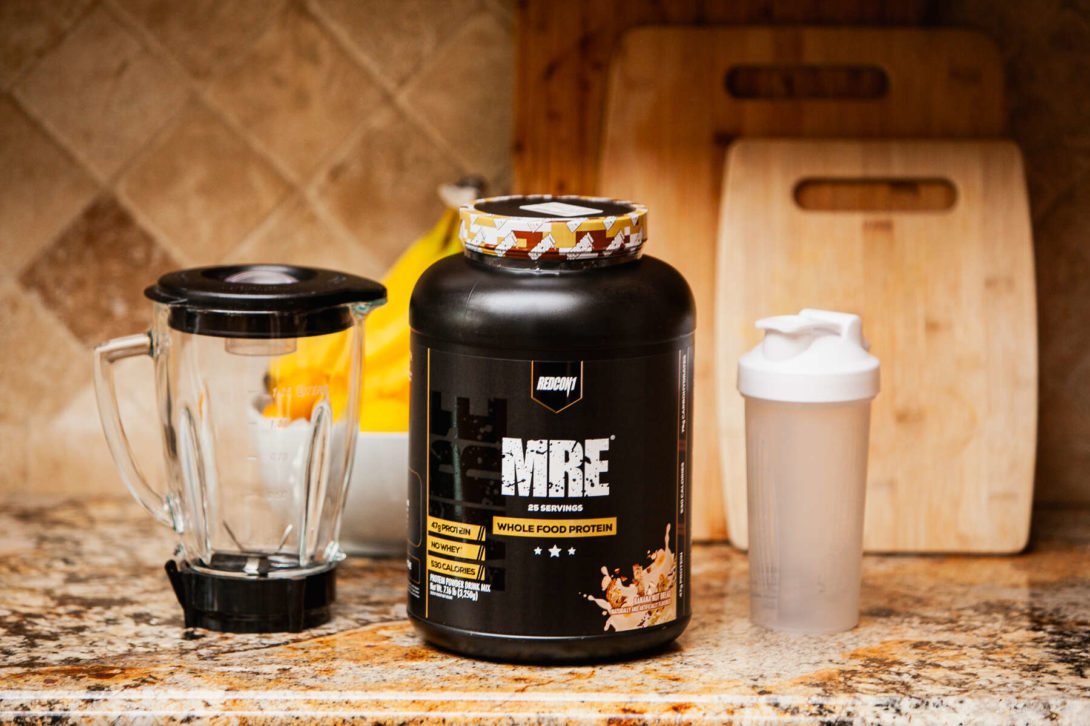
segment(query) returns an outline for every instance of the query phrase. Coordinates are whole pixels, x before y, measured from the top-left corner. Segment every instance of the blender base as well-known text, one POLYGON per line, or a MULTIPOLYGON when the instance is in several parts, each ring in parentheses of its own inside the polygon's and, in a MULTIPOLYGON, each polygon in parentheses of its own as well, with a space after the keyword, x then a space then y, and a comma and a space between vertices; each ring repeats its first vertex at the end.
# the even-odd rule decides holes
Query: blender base
POLYGON ((183 562, 168 560, 164 567, 184 612, 185 627, 197 627, 218 632, 251 633, 298 632, 327 622, 331 618, 330 605, 335 601, 335 566, 319 573, 297 578, 244 578, 214 575, 198 571, 183 562))

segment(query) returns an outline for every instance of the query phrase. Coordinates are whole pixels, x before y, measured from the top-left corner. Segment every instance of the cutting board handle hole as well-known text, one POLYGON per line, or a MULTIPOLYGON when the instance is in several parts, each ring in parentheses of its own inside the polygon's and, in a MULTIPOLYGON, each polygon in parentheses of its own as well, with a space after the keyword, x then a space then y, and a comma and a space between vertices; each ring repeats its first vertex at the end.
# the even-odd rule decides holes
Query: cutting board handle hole
POLYGON ((793 192, 795 203, 801 208, 808 211, 866 211, 889 212, 939 212, 951 209, 957 201, 957 189, 950 180, 943 178, 803 178, 795 186, 793 192))
POLYGON ((724 79, 724 85, 727 92, 736 99, 794 100, 817 99, 877 100, 887 96, 889 88, 889 79, 885 70, 877 66, 859 65, 820 65, 800 64, 796 65, 740 65, 729 68, 724 79))

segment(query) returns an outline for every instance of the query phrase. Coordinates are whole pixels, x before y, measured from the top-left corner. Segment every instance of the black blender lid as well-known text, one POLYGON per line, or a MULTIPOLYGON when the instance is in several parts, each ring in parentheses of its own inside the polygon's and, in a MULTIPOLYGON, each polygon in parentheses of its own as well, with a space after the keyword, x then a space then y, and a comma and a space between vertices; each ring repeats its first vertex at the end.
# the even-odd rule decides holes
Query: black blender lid
POLYGON ((300 337, 325 334, 347 329, 353 322, 347 305, 384 302, 386 297, 386 287, 372 280, 333 270, 277 264, 246 264, 193 268, 167 273, 144 291, 149 299, 170 306, 169 326, 184 332, 225 337, 260 338, 300 337))

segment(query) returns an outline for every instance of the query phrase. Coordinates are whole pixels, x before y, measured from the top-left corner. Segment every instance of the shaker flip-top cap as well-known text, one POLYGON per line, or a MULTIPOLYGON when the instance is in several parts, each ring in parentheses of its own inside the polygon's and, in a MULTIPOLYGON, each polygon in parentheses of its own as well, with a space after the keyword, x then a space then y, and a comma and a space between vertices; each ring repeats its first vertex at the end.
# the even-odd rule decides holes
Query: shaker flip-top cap
POLYGON ((637 203, 607 198, 572 196, 528 195, 514 195, 481 199, 461 207, 459 236, 465 248, 471 252, 512 259, 547 260, 572 260, 637 256, 646 238, 646 206, 637 203))
POLYGON ((858 315, 805 308, 799 314, 770 317, 757 321, 756 327, 765 331, 765 338, 760 344, 740 358, 738 366, 738 390, 745 396, 777 401, 810 403, 837 402, 871 399, 879 392, 879 359, 868 352, 869 345, 863 337, 861 320, 858 315))

